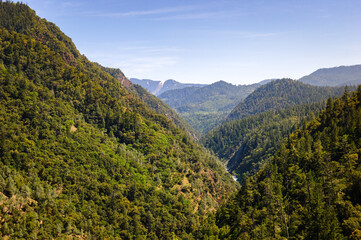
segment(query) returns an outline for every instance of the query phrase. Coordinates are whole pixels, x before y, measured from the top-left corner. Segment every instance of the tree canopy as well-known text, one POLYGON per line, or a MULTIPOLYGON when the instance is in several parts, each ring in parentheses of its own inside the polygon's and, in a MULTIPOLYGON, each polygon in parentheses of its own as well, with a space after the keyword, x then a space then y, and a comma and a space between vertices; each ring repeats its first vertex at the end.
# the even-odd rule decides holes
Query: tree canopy
POLYGON ((114 77, 79 53, 70 39, 53 24, 40 19, 26 4, 8 2, 0 2, 0 199, 0 230, 2 237, 13 239, 55 239, 76 238, 99 239, 192 239, 205 216, 214 211, 227 195, 235 190, 237 186, 217 158, 195 143, 189 135, 164 116, 149 108, 138 95, 129 91, 114 77))

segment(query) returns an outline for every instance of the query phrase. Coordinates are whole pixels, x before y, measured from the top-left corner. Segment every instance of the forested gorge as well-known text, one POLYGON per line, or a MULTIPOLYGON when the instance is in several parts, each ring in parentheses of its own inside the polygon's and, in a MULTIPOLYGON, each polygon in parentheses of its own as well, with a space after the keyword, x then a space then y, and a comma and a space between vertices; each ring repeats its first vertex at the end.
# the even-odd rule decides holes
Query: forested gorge
MULTIPOLYGON (((228 170, 237 177, 241 183, 246 175, 254 175, 274 154, 283 140, 304 122, 311 119, 315 116, 324 108, 327 98, 341 96, 346 87, 316 87, 296 81, 288 79, 278 79, 270 82, 258 88, 236 106, 222 124, 203 136, 200 142, 206 147, 212 151, 226 163, 228 170)), ((346 89, 355 89, 352 85, 346 89)))
MULTIPOLYGON (((78 51, 73 43, 56 25, 38 17, 26 4, 0 1, 0 236, 5 239, 346 239, 361 240, 361 86, 355 93, 346 88, 315 87, 287 79, 274 81, 257 89, 234 109, 226 121, 201 139, 202 146, 196 142, 197 133, 168 106, 139 86, 132 84, 119 69, 107 68, 90 61, 78 51), (241 185, 234 181, 219 158, 228 162, 229 170, 239 178, 241 185)), ((225 88, 227 96, 232 89, 225 88)), ((255 89, 242 89, 249 93, 255 89)), ((228 107, 229 98, 224 101, 228 107)))
POLYGON ((3 237, 12 239, 17 238, 29 239, 74 238, 100 239, 109 238, 136 239, 167 239, 176 238, 189 239, 196 238, 197 230, 206 216, 217 208, 222 199, 235 190, 237 185, 227 173, 218 159, 196 144, 188 134, 176 127, 170 120, 148 108, 137 95, 131 93, 98 65, 90 62, 78 52, 72 42, 54 25, 38 17, 26 4, 1 2, 0 6, 0 67, 1 71, 0 114, 1 131, 0 144, 1 159, 0 196, 0 232, 3 237))
POLYGON ((361 187, 360 183, 361 169, 360 155, 361 147, 361 87, 354 95, 346 92, 341 99, 328 100, 326 109, 316 118, 304 125, 289 136, 269 163, 268 163, 254 176, 246 179, 240 190, 224 205, 217 211, 215 223, 222 229, 224 239, 361 239, 361 211, 360 207, 361 195, 361 187))
POLYGON ((290 107, 283 109, 271 110, 267 112, 246 117, 239 120, 234 120, 223 124, 206 135, 202 137, 201 141, 207 148, 212 150, 220 159, 227 163, 227 169, 238 178, 238 181, 242 182, 245 176, 255 174, 262 166, 266 162, 272 157, 286 137, 306 121, 311 119, 319 113, 325 106, 326 102, 322 101, 323 102, 290 107))

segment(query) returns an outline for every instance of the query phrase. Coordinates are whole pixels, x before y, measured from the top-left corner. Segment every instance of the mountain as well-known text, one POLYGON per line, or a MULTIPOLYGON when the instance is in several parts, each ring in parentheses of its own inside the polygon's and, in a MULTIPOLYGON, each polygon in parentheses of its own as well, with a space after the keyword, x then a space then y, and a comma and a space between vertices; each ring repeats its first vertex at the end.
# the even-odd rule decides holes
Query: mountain
POLYGON ((275 153, 285 138, 297 128, 301 126, 304 121, 312 118, 320 112, 325 106, 326 100, 322 102, 295 106, 282 109, 272 110, 262 113, 245 117, 241 119, 227 122, 214 129, 200 139, 204 146, 212 151, 227 164, 227 169, 242 183, 246 176, 251 176, 258 172, 262 167, 275 153))
POLYGON ((326 109, 316 118, 309 122, 289 136, 275 156, 254 176, 247 179, 239 191, 228 201, 217 210, 216 216, 211 218, 207 221, 208 225, 202 231, 203 235, 209 238, 230 239, 359 239, 361 235, 360 227, 361 223, 361 163, 360 159, 361 145, 360 139, 361 133, 361 88, 351 96, 347 91, 341 99, 328 101, 326 109))
POLYGON ((239 85, 237 86, 224 81, 220 81, 203 87, 190 87, 167 91, 159 95, 158 97, 174 109, 185 119, 190 123, 190 125, 203 134, 207 132, 217 125, 235 106, 236 104, 247 96, 259 86, 259 84, 245 85, 239 85))
POLYGON ((207 85, 205 84, 201 84, 185 83, 181 83, 170 79, 165 81, 162 88, 157 92, 157 96, 158 96, 164 92, 171 90, 180 89, 182 89, 188 87, 202 87, 207 85))
POLYGON ((266 162, 272 157, 285 137, 302 124, 303 121, 319 113, 324 105, 327 98, 334 96, 339 96, 346 90, 342 87, 335 88, 327 87, 318 87, 287 79, 273 81, 258 88, 243 101, 239 103, 229 116, 225 122, 202 137, 201 142, 204 146, 212 151, 227 164, 228 171, 235 175, 240 182, 244 181, 245 176, 255 174, 262 166, 266 162))
POLYGON ((237 120, 250 115, 252 115, 273 109, 286 108, 286 107, 317 102, 321 101, 333 96, 340 96, 344 91, 343 87, 334 88, 328 87, 320 87, 302 83, 303 82, 287 79, 282 79, 273 81, 258 88, 236 106, 231 112, 225 121, 237 120))
POLYGON ((165 116, 172 121, 173 121, 176 126, 187 132, 191 136, 195 139, 198 139, 199 135, 195 129, 189 125, 189 123, 181 117, 171 108, 166 104, 158 98, 139 85, 135 84, 128 80, 120 69, 115 69, 111 68, 103 67, 99 65, 102 69, 118 80, 125 88, 133 94, 137 95, 146 105, 157 113, 165 116))
POLYGON ((206 85, 204 84, 197 84, 181 83, 171 79, 165 81, 164 83, 160 81, 156 81, 147 79, 142 79, 130 78, 130 81, 136 84, 141 86, 147 90, 154 95, 158 96, 164 92, 169 90, 180 89, 188 87, 201 87, 206 85))
POLYGON ((161 88, 162 88, 163 84, 161 81, 156 81, 148 79, 144 79, 130 78, 130 81, 133 83, 141 86, 151 93, 155 95, 158 93, 161 88))
POLYGON ((301 82, 313 85, 322 86, 338 86, 353 85, 357 85, 361 84, 361 65, 355 65, 353 66, 343 66, 330 68, 326 68, 320 69, 310 74, 299 79, 301 82))
POLYGON ((263 85, 267 84, 273 81, 278 80, 279 79, 266 79, 261 81, 257 84, 263 85))
POLYGON ((9 239, 193 239, 205 217, 213 212, 227 195, 235 191, 237 186, 218 159, 193 141, 191 137, 163 115, 157 113, 141 100, 140 94, 134 94, 124 86, 129 83, 123 78, 123 84, 97 64, 91 62, 77 50, 71 39, 62 33, 56 25, 40 18, 24 3, 0 2, 0 230, 2 238, 9 239))

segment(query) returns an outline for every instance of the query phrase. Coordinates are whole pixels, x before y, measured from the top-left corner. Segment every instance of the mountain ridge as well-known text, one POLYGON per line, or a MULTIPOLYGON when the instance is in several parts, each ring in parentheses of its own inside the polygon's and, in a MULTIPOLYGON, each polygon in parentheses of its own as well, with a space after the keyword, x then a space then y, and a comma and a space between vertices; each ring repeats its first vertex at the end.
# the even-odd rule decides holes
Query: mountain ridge
POLYGON ((189 87, 181 89, 170 90, 165 92, 158 96, 162 100, 174 109, 196 129, 203 134, 210 130, 223 120, 224 117, 233 109, 236 104, 250 94, 255 89, 259 86, 259 84, 243 85, 234 85, 221 80, 212 84, 201 87, 189 87))
POLYGON ((319 86, 338 86, 353 85, 357 85, 361 84, 361 65, 352 65, 350 66, 343 66, 327 68, 323 68, 319 69, 312 73, 299 79, 299 81, 309 84, 319 86))
POLYGON ((162 101, 149 92, 140 85, 138 85, 128 80, 120 69, 116 69, 104 67, 99 65, 103 70, 107 72, 114 77, 124 85, 127 90, 137 95, 142 101, 146 103, 148 107, 152 109, 158 113, 164 115, 169 119, 174 122, 175 125, 188 133, 192 138, 197 139, 199 138, 198 133, 190 126, 188 122, 183 119, 171 108, 162 101))
POLYGON ((154 95, 158 96, 164 92, 171 90, 178 89, 180 89, 188 87, 200 87, 205 86, 205 84, 187 83, 182 83, 175 81, 177 80, 169 79, 163 82, 161 81, 152 80, 148 79, 144 79, 130 78, 130 81, 141 86, 147 90, 154 95))
POLYGON ((56 238, 109 239, 127 239, 146 238, 153 239, 194 238, 195 231, 206 216, 217 208, 226 195, 238 187, 218 159, 196 143, 182 130, 176 127, 171 120, 149 108, 138 95, 132 93, 117 79, 79 53, 74 44, 56 26, 37 16, 26 4, 7 2, 0 2, 0 188, 0 226, 2 237, 13 239, 52 239, 56 238))
POLYGON ((201 138, 201 142, 227 164, 228 171, 232 172, 237 177, 240 182, 244 181, 246 175, 252 175, 262 168, 262 165, 270 159, 277 150, 283 139, 306 120, 320 112, 325 103, 328 98, 341 96, 348 89, 343 87, 326 87, 314 86, 290 79, 280 79, 268 83, 259 87, 249 95, 234 108, 226 120, 201 138))
POLYGON ((313 86, 299 81, 288 79, 279 79, 268 83, 259 87, 233 109, 226 119, 228 121, 240 119, 246 116, 267 111, 268 110, 303 104, 307 104, 327 99, 327 98, 336 95, 332 92, 336 90, 338 96, 344 92, 344 87, 333 88, 329 87, 313 86))
POLYGON ((237 194, 233 195, 229 201, 218 209, 215 218, 209 220, 210 223, 215 222, 219 234, 213 234, 224 239, 358 239, 360 235, 360 172, 360 161, 359 154, 361 148, 359 138, 361 129, 359 124, 361 111, 361 87, 353 94, 346 92, 340 99, 328 100, 326 108, 319 116, 308 122, 288 137, 270 162, 265 165, 256 175, 247 179, 237 194))

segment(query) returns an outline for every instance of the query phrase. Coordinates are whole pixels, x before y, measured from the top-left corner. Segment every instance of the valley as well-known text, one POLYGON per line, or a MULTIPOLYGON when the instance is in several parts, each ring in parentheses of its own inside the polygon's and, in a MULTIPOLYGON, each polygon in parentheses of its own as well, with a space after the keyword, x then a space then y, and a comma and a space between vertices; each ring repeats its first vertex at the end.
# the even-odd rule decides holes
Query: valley
MULTIPOLYGON (((0 235, 2 239, 186 239, 230 239, 361 239, 361 86, 360 65, 345 66, 320 69, 297 80, 286 78, 273 78, 250 84, 233 84, 221 80, 210 84, 128 78, 123 70, 91 61, 57 25, 41 17, 26 4, 0 0, 0 235)), ((149 15, 198 9, 189 5, 187 8, 163 8, 155 10, 110 14, 110 18, 141 17, 146 19, 149 15)), ((159 58, 151 59, 156 63, 174 63, 175 59, 159 57, 165 51, 181 53, 182 49, 134 47, 130 50, 150 52, 159 58)), ((63 6, 81 7, 71 1, 63 6)), ((81 12, 89 18, 94 17, 92 12, 81 12)), ((247 37, 257 38, 262 35, 252 34, 247 37)), ((106 15, 94 14, 101 19, 106 15)), ((179 15, 184 19, 190 15, 179 15)))

